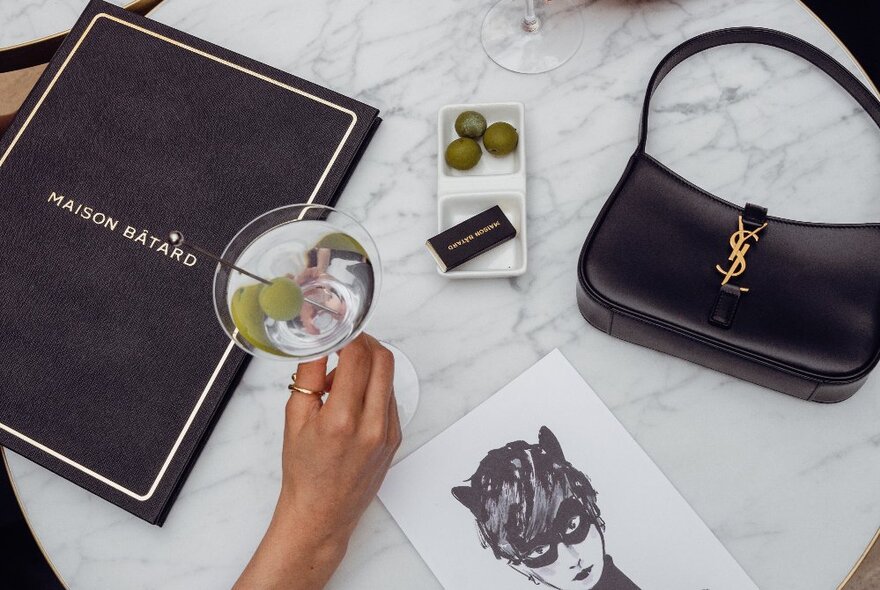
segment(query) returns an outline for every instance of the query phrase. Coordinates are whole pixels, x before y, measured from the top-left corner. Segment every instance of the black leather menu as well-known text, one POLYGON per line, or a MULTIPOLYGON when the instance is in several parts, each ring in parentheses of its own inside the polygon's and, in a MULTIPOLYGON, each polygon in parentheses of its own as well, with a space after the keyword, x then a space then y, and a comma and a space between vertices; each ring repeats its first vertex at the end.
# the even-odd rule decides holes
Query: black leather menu
POLYGON ((213 262, 172 247, 164 239, 175 228, 207 249, 220 252, 241 227, 262 212, 294 202, 334 203, 379 121, 377 109, 103 2, 91 2, 0 141, 0 321, 0 443, 151 523, 161 524, 245 364, 246 354, 233 345, 216 320, 212 300, 213 262))

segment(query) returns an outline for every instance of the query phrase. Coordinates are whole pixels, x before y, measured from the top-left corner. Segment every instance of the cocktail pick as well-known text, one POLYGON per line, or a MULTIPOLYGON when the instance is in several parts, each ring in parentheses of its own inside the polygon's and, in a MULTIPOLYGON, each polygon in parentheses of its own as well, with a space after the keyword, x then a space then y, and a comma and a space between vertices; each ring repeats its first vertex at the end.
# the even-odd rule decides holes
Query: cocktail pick
MULTIPOLYGON (((231 262, 218 256, 203 248, 185 239, 184 235, 179 231, 176 230, 169 233, 168 241, 170 245, 177 247, 184 246, 201 254, 215 261, 220 264, 268 285, 270 281, 263 278, 237 266, 231 262)), ((308 298, 303 299, 313 306, 338 316, 339 312, 308 298)))

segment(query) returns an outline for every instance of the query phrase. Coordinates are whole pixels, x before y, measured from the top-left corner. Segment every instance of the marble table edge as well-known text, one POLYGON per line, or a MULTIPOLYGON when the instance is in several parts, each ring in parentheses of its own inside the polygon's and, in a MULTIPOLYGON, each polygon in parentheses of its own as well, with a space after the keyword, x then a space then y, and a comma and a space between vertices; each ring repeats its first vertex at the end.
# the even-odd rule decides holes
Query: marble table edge
MULTIPOLYGON (((13 475, 9 465, 5 448, 0 445, 0 454, 6 474, 9 480, 20 511, 30 531, 32 536, 45 560, 61 584, 66 588, 70 588, 63 578, 45 549, 41 541, 34 531, 30 518, 21 498, 13 475)), ((880 97, 880 91, 861 63, 837 34, 820 16, 801 0, 796 0, 797 4, 818 23, 822 26, 834 41, 844 52, 861 75, 862 81, 876 96, 880 97)), ((841 582, 837 585, 836 590, 843 590, 859 571, 869 553, 876 547, 880 546, 880 527, 876 532, 860 555, 855 559, 851 568, 841 582)), ((68 33, 69 29, 43 35, 39 38, 5 47, 0 47, 0 49, 7 49, 59 35, 68 33)), ((141 0, 132 0, 121 5, 124 9, 136 4, 141 0)), ((162 3, 160 0, 150 11, 160 8, 162 3)))

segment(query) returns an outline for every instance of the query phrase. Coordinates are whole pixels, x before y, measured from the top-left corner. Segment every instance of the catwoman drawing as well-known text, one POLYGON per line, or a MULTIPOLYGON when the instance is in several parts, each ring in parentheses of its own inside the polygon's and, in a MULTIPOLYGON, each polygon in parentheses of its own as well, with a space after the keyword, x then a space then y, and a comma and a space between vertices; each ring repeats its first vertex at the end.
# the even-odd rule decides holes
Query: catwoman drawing
POLYGON ((616 567, 605 546, 605 525, 596 502, 597 493, 586 476, 566 461, 558 441, 548 427, 544 426, 539 429, 538 445, 530 445, 524 441, 515 441, 489 452, 469 480, 470 485, 453 487, 452 495, 470 511, 475 518, 482 546, 491 548, 496 558, 507 561, 510 566, 536 584, 542 584, 558 590, 640 590, 637 586, 616 567))

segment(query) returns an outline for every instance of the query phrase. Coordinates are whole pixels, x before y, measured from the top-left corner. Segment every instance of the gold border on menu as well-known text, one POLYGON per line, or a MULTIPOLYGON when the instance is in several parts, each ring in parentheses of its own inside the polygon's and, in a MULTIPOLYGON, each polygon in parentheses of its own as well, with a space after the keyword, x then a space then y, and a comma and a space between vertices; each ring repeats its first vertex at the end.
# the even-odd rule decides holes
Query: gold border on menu
MULTIPOLYGON (((4 163, 86 37, 100 19, 106 19, 147 34, 196 54, 257 78, 261 80, 348 114, 352 120, 306 203, 312 203, 353 130, 358 116, 351 110, 236 64, 230 62, 183 43, 105 13, 101 13, 95 16, 84 31, 13 139, 8 148, 0 159, 0 167, 4 163)), ((120 492, 138 501, 145 501, 152 497, 216 379, 219 373, 235 345, 234 341, 230 341, 171 450, 150 488, 146 493, 140 494, 119 484, 4 424, 0 422, 0 428, 46 453, 120 492)))

